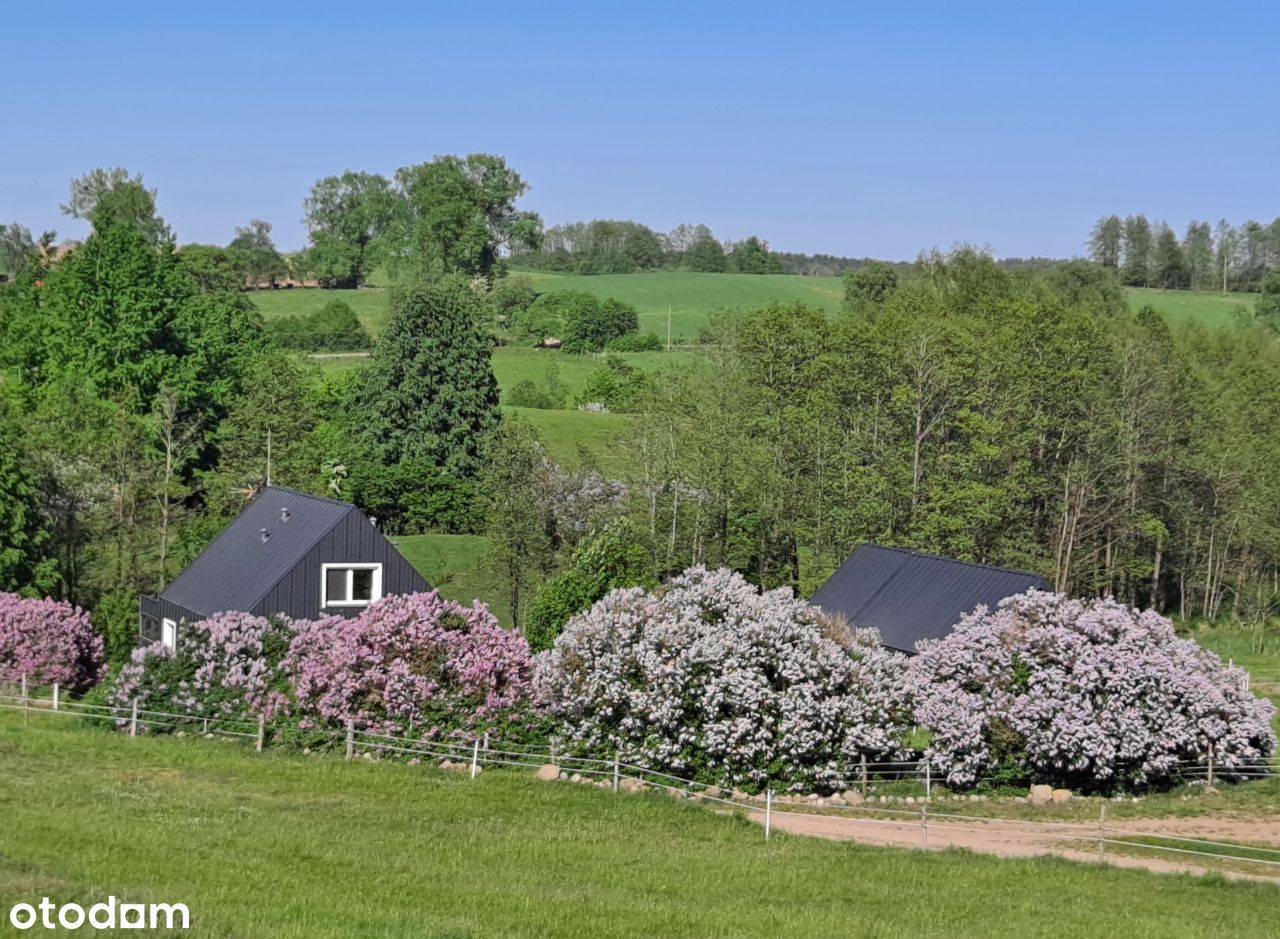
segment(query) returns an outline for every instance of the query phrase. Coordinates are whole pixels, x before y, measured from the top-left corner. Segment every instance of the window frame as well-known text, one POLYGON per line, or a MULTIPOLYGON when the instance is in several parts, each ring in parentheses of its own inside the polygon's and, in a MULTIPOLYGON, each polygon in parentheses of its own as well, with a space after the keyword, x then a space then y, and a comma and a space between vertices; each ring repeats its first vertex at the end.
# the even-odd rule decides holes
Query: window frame
POLYGON ((172 653, 176 653, 177 640, 177 622, 171 618, 167 617, 161 618, 161 628, 160 643, 163 648, 172 653))
POLYGON ((383 564, 368 562, 324 562, 321 566, 320 589, 321 609, 336 608, 367 607, 381 599, 383 595, 383 564), (354 587, 354 574, 357 570, 373 572, 370 600, 343 599, 332 601, 328 595, 329 572, 342 569, 347 572, 345 597, 351 598, 354 587))

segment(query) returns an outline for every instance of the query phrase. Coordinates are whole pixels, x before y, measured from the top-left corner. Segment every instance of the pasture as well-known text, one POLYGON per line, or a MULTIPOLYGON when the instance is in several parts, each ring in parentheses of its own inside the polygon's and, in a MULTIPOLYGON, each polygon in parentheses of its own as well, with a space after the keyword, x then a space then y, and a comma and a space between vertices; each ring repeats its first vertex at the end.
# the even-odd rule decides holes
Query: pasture
POLYGON ((1150 288, 1125 288, 1130 309, 1135 312, 1148 305, 1163 313, 1172 322, 1194 321, 1206 326, 1233 326, 1242 315, 1251 315, 1256 298, 1256 294, 1240 293, 1223 293, 1212 291, 1166 290, 1150 288))
POLYGON ((1054 859, 1006 860, 954 851, 922 853, 777 834, 767 843, 755 824, 656 794, 619 796, 595 788, 538 783, 525 771, 487 771, 477 779, 420 767, 275 751, 258 754, 238 743, 198 738, 129 737, 66 723, 65 717, 0 713, 0 749, 6 763, 0 805, 5 821, 0 867, 0 907, 49 897, 86 906, 111 894, 135 902, 183 902, 192 910, 192 935, 263 937, 377 935, 468 936, 903 936, 907 935, 1064 937, 1121 934, 1135 939, 1214 935, 1266 935, 1274 926, 1275 886, 1104 868, 1054 859))

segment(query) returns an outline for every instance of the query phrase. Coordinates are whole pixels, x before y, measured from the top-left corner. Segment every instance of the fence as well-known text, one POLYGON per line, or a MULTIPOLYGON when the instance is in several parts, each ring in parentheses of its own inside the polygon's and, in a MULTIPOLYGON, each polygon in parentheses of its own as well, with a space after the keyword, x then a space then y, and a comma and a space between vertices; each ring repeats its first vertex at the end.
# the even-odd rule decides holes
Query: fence
MULTIPOLYGON (((345 730, 345 757, 352 760, 359 753, 384 753, 412 760, 437 762, 467 772, 473 780, 486 767, 539 769, 552 764, 563 776, 613 791, 651 789, 760 818, 765 840, 769 840, 779 819, 844 819, 862 824, 919 830, 919 847, 928 849, 930 831, 945 835, 966 832, 997 834, 1022 831, 1035 835, 1048 853, 1059 842, 1083 845, 1104 860, 1109 847, 1127 853, 1169 854, 1184 860, 1233 862, 1280 881, 1280 849, 1122 828, 1106 823, 1107 802, 1100 802, 1098 823, 1037 821, 939 811, 933 800, 938 783, 927 761, 860 762, 858 777, 848 783, 850 789, 867 797, 886 784, 915 782, 925 791, 918 809, 876 804, 812 806, 768 789, 755 797, 620 760, 556 752, 556 748, 491 741, 487 736, 469 741, 425 741, 359 730, 348 720, 345 730)), ((0 684, 0 708, 23 711, 25 721, 31 712, 110 722, 133 737, 143 729, 190 730, 206 735, 253 740, 258 752, 283 724, 269 724, 261 714, 255 721, 199 717, 142 709, 135 698, 128 708, 86 703, 63 694, 56 684, 46 688, 28 687, 24 676, 19 683, 0 684)), ((1229 768, 1231 776, 1250 780, 1275 773, 1274 764, 1259 764, 1229 768)), ((1184 764, 1179 771, 1186 778, 1214 780, 1212 760, 1205 764, 1184 764)))

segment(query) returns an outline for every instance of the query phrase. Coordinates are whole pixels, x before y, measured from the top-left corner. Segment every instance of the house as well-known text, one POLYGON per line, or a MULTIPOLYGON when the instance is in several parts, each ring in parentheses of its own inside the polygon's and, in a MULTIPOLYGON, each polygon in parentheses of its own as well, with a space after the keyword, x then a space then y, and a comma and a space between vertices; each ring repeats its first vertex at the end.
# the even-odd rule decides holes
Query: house
POLYGON ((1033 589, 1049 589, 1046 581, 1038 575, 991 566, 974 564, 903 549, 888 548, 868 543, 859 546, 811 598, 810 603, 859 627, 876 627, 886 647, 913 654, 919 641, 940 638, 948 634, 961 617, 981 605, 993 608, 1004 598, 1033 589))
POLYGON ((359 509, 352 505, 275 485, 261 491, 212 543, 156 597, 140 597, 140 635, 175 649, 180 623, 199 620, 217 612, 242 611, 264 616, 280 613, 300 620, 332 615, 353 617, 383 596, 431 590, 427 582, 359 509))

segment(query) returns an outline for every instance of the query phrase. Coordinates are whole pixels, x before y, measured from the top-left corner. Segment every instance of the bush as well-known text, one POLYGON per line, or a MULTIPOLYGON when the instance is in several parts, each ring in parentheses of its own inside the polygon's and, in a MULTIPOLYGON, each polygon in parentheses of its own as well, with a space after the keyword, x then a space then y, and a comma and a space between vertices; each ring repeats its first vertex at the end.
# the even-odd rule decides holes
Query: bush
POLYGON ((268 332, 281 347, 298 351, 327 352, 361 351, 370 348, 372 341, 350 306, 343 300, 333 300, 319 310, 301 317, 287 316, 267 321, 268 332))
POLYGON ((533 380, 523 379, 506 395, 506 403, 511 406, 539 409, 553 409, 554 405, 547 393, 541 390, 533 380))
POLYGON ((287 658, 303 730, 324 726, 337 734, 350 717, 359 729, 427 739, 494 728, 515 734, 530 727, 536 717, 531 702, 533 659, 523 636, 503 629, 483 603, 466 608, 433 592, 384 598, 338 628, 327 622, 300 623, 287 658))
POLYGON ((0 677, 17 681, 24 674, 32 684, 58 684, 74 693, 84 691, 99 679, 103 666, 103 642, 92 626, 88 613, 65 602, 48 599, 31 599, 8 593, 0 593, 0 677))
POLYGON ((608 352, 627 353, 636 352, 659 351, 663 348, 657 335, 651 332, 643 334, 634 332, 611 339, 605 347, 608 352))
POLYGON ((483 514, 478 498, 478 485, 476 480, 447 473, 429 459, 409 458, 392 465, 360 459, 349 470, 349 489, 351 500, 378 523, 380 530, 390 534, 415 534, 439 531, 466 533, 478 531, 481 526, 483 514))
POLYGON ((915 697, 918 722, 933 733, 927 756, 951 783, 968 784, 987 777, 1010 782, 1044 782, 1073 788, 1104 789, 1162 780, 1176 774, 1180 761, 1204 761, 1211 743, 1215 764, 1226 774, 1231 766, 1260 761, 1275 751, 1276 737, 1269 724, 1275 707, 1243 690, 1240 673, 1224 669, 1219 658, 1189 640, 1177 638, 1170 620, 1150 611, 1140 613, 1108 599, 1077 601, 1047 592, 1031 591, 965 616, 947 638, 925 645, 909 667, 909 685, 915 697))
POLYGON ((646 394, 653 386, 652 376, 644 370, 631 365, 619 356, 608 355, 603 366, 589 376, 583 390, 576 399, 579 406, 601 403, 607 410, 625 413, 639 410, 646 394))
POLYGON ((568 569, 546 582, 539 590, 529 610, 524 629, 531 646, 536 652, 550 648, 566 623, 572 616, 585 610, 613 589, 638 586, 657 588, 656 569, 650 547, 630 522, 623 517, 584 539, 575 550, 568 569))
POLYGON ((873 760, 898 756, 908 728, 907 715, 899 705, 905 657, 881 648, 873 631, 851 631, 829 621, 787 589, 761 593, 735 572, 694 567, 659 592, 638 588, 615 590, 569 623, 539 665, 538 691, 553 713, 563 721, 564 743, 573 750, 617 754, 625 760, 716 785, 758 789, 767 783, 793 788, 834 788, 855 777, 860 753, 873 760))
MULTIPOLYGON (((227 612, 181 626, 178 647, 172 654, 157 643, 135 649, 130 659, 117 676, 108 699, 115 707, 128 708, 136 697, 142 709, 214 719, 250 719, 261 713, 269 719, 289 711, 289 680, 283 664, 297 624, 284 617, 265 618, 241 612, 227 612)), ((331 616, 312 626, 337 632, 344 621, 331 616)))
POLYGON ((635 307, 612 298, 607 298, 592 305, 576 305, 565 313, 562 338, 565 352, 593 352, 605 349, 609 343, 639 330, 638 313, 635 307))

